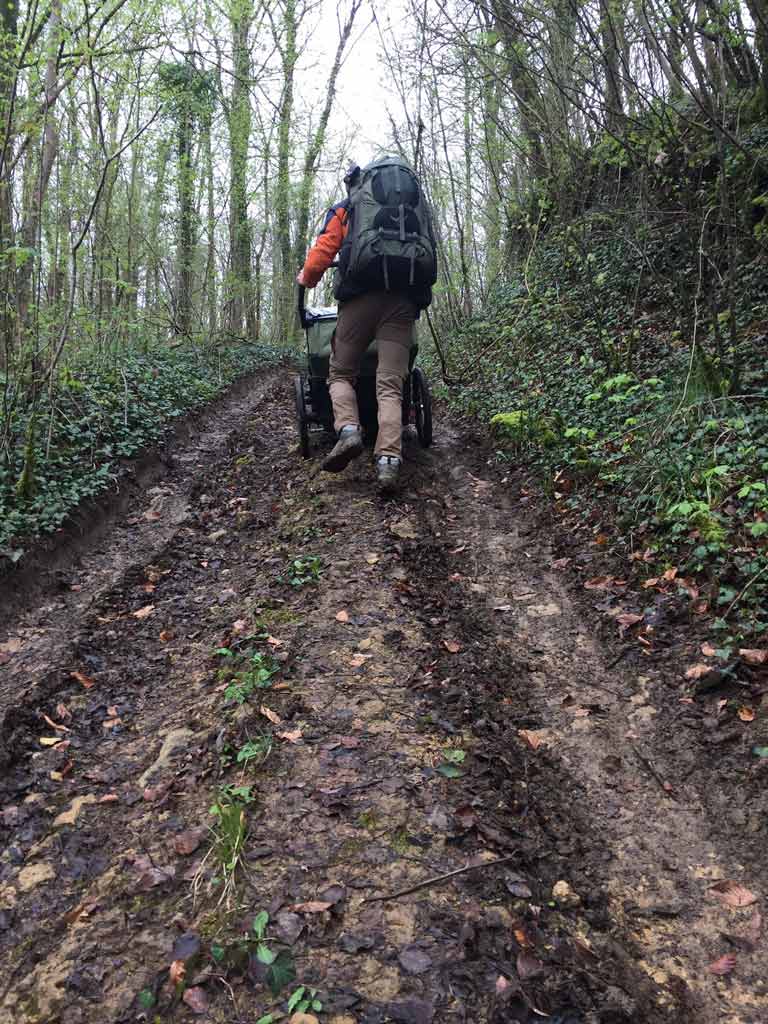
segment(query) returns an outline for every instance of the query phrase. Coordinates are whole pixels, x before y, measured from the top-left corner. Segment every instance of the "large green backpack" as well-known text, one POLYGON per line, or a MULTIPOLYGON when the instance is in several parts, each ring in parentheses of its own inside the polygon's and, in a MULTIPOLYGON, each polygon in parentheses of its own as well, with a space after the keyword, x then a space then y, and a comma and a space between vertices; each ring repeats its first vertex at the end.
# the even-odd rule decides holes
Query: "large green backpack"
POLYGON ((417 177, 405 161, 396 156, 385 156, 365 166, 350 184, 348 207, 348 230, 339 257, 339 273, 342 284, 356 289, 397 291, 428 289, 435 283, 437 275, 436 250, 430 211, 417 177))

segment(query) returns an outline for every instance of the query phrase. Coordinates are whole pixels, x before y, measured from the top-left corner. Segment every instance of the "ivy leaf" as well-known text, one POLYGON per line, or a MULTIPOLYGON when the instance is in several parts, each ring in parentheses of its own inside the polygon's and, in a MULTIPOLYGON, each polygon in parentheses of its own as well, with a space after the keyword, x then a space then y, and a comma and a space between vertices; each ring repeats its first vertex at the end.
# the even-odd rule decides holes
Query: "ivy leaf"
POLYGON ((277 954, 273 952, 270 948, 263 943, 259 943, 256 950, 257 959, 263 964, 268 966, 273 964, 277 958, 277 954))
POLYGON ((269 968, 267 974, 267 982, 273 995, 277 996, 281 990, 295 980, 296 976, 296 971, 291 955, 285 951, 281 951, 269 968))
POLYGON ((461 777, 464 773, 459 768, 452 764, 442 764, 437 769, 438 772, 447 778, 454 778, 461 777))
POLYGON ((269 914, 265 911, 261 911, 255 916, 253 923, 253 930, 256 934, 257 938, 262 938, 269 920, 269 914))

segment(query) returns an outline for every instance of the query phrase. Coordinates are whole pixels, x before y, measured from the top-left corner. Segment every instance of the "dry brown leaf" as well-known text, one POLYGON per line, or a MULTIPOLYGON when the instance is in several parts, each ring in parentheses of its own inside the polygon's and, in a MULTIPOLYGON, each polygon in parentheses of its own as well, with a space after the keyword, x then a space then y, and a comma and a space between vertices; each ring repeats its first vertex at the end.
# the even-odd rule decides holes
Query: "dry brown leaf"
POLYGON ((616 616, 616 621, 619 626, 620 632, 623 632, 631 626, 643 621, 644 616, 642 614, 632 613, 623 613, 616 616))
POLYGON ((710 673, 712 670, 712 666, 702 663, 701 663, 690 666, 685 673, 685 678, 696 680, 710 673))
POLYGON ((659 582, 659 577, 653 577, 647 579, 642 583, 642 587, 646 589, 656 586, 659 582))
POLYGON ((154 613, 155 607, 154 605, 147 605, 131 613, 132 616, 140 620, 145 619, 154 613))
POLYGON ((738 716, 740 720, 746 723, 754 721, 755 717, 755 712, 753 708, 745 706, 738 709, 738 716))
POLYGON ((531 954, 524 951, 520 951, 517 956, 516 964, 518 975, 521 981, 525 981, 531 978, 541 975, 545 970, 545 965, 537 958, 531 954))
POLYGON ((169 978, 171 985, 175 987, 178 984, 184 981, 186 972, 186 966, 184 960, 179 959, 172 962, 169 968, 169 978))
POLYGON ((350 666, 354 668, 358 668, 363 666, 370 656, 358 654, 353 656, 350 660, 350 666))
POLYGON ((269 635, 266 640, 267 644, 275 648, 283 646, 283 641, 273 636, 269 635))
POLYGON ((716 650, 710 643, 706 642, 701 645, 701 652, 704 656, 709 657, 714 657, 716 653, 716 650))
POLYGON ((118 794, 114 793, 108 793, 101 797, 98 801, 99 804, 110 804, 119 802, 119 798, 118 794))
POLYGON ((173 848, 176 853, 183 856, 189 855, 196 851, 201 843, 206 831, 204 828, 198 828, 185 831, 174 836, 173 843, 173 848))
POLYGON ((173 632, 166 630, 162 630, 159 635, 160 642, 166 643, 171 641, 175 638, 173 632))
POLYGON ((762 917, 759 910, 755 910, 747 926, 747 938, 756 945, 759 941, 762 928, 762 917))
POLYGON ((71 730, 67 727, 54 721, 47 715, 43 713, 42 716, 46 723, 54 729, 54 730, 64 732, 70 732, 71 730))
POLYGON ((48 736, 39 737, 40 744, 45 747, 51 747, 56 746, 63 742, 61 737, 57 736, 50 737, 48 736))
POLYGON ((717 960, 710 964, 708 969, 710 973, 721 976, 728 975, 734 971, 736 964, 736 958, 734 954, 725 954, 717 960))
POLYGON ((677 575, 678 569, 677 567, 673 567, 662 574, 662 578, 665 580, 670 581, 674 580, 677 575))
POLYGON ((369 553, 366 557, 366 562, 370 565, 375 565, 379 561, 380 557, 378 554, 373 553, 369 553))
POLYGON ((540 736, 534 731, 523 729, 518 730, 518 735, 531 749, 536 750, 540 746, 542 741, 540 736))
POLYGON ((729 907, 738 908, 750 906, 757 901, 757 896, 742 885, 732 880, 722 880, 709 888, 709 893, 720 902, 729 907))
POLYGON ((768 659, 768 649, 739 649, 739 655, 747 664, 755 666, 765 664, 768 659))
POLYGON ((262 704, 259 711, 274 724, 277 725, 281 725, 282 721, 281 717, 267 706, 262 704))
POLYGON ((208 1012, 209 1006, 209 1001, 206 993, 203 988, 196 986, 185 990, 181 1000, 196 1014, 204 1014, 208 1012))
POLYGON ((233 623, 232 630, 232 634, 240 634, 245 633, 248 627, 247 621, 242 619, 238 619, 233 623))
POLYGON ((367 651, 372 647, 373 643, 373 638, 369 637, 360 641, 357 646, 360 651, 367 651))
POLYGON ((88 689, 94 685, 94 680, 83 673, 79 671, 70 672, 70 676, 79 682, 84 688, 88 689))
POLYGON ((334 905, 330 902, 320 901, 310 901, 302 903, 294 904, 289 908, 292 912, 299 913, 305 913, 310 914, 321 913, 329 909, 334 905))
POLYGON ((565 557, 554 560, 551 564, 551 568, 560 569, 565 569, 571 563, 572 559, 569 557, 565 557))
POLYGON ((58 703, 55 710, 58 717, 66 719, 71 719, 72 715, 68 708, 62 703, 58 703))
POLYGON ((610 587, 614 582, 614 577, 609 575, 605 575, 592 578, 584 583, 584 589, 604 589, 610 587))
POLYGON ((453 640, 443 639, 442 643, 446 650, 447 650, 451 653, 459 653, 462 648, 461 644, 457 641, 453 640))
POLYGON ((292 743, 298 743, 302 737, 302 733, 301 729, 296 729, 291 731, 278 732, 277 735, 280 738, 292 743))
POLYGON ((318 1018, 315 1015, 301 1012, 297 1012, 291 1016, 289 1024, 319 1024, 318 1018))
POLYGON ((347 610, 341 610, 335 614, 335 619, 340 622, 345 623, 349 622, 349 616, 347 610))

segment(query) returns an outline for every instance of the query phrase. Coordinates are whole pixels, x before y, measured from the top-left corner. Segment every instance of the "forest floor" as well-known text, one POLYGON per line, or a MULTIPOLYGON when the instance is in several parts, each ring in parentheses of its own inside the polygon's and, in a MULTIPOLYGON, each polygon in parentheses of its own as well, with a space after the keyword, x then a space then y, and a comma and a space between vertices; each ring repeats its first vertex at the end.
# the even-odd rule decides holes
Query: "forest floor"
MULTIPOLYGON (((484 440, 462 425, 438 418, 432 450, 409 443, 402 494, 379 498, 368 458, 333 478, 297 455, 289 374, 275 370, 212 411, 193 437, 176 442, 163 479, 133 496, 93 538, 15 599, 6 586, 0 656, 0 1022, 19 1024, 206 1020, 255 1024, 261 1019, 343 1024, 488 1022, 764 1024, 768 1017, 762 913, 768 882, 765 852, 767 760, 757 758, 748 778, 733 766, 746 759, 748 731, 723 736, 716 692, 692 697, 680 665, 627 646, 606 610, 606 596, 570 580, 557 531, 529 506, 514 476, 503 479, 484 440)), ((760 719, 765 681, 757 677, 749 698, 760 719)))

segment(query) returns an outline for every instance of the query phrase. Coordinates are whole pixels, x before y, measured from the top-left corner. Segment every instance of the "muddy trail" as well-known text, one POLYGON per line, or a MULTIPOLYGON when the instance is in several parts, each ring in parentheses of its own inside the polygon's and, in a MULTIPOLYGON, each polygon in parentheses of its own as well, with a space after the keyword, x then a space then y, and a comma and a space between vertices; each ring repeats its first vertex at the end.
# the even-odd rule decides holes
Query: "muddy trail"
POLYGON ((200 437, 179 444, 163 478, 133 498, 94 542, 38 581, 36 601, 12 614, 0 641, 0 831, 0 1023, 171 1021, 448 1024, 550 1021, 554 1024, 763 1023, 768 1021, 764 938, 766 777, 724 780, 718 772, 718 747, 704 744, 686 721, 704 713, 670 682, 669 666, 619 650, 601 638, 593 611, 565 582, 549 537, 494 467, 482 440, 442 418, 429 452, 409 443, 402 494, 386 500, 375 494, 373 468, 365 458, 338 477, 315 475, 317 460, 301 461, 294 438, 290 378, 282 370, 222 407, 200 437))

